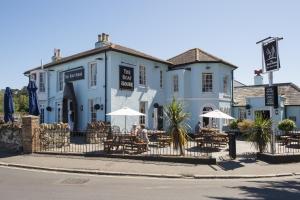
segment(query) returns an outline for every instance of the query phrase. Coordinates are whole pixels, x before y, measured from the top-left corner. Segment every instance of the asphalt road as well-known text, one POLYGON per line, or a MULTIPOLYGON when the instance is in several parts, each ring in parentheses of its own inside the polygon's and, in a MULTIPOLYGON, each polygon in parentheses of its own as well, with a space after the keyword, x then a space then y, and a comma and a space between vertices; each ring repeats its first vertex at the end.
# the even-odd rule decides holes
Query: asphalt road
POLYGON ((54 200, 58 199, 67 200, 107 200, 105 199, 113 200, 120 199, 141 200, 170 199, 174 200, 209 199, 283 199, 300 199, 300 177, 263 179, 251 180, 221 180, 165 179, 134 177, 120 177, 98 176, 70 174, 28 170, 0 167, 0 200, 54 200))

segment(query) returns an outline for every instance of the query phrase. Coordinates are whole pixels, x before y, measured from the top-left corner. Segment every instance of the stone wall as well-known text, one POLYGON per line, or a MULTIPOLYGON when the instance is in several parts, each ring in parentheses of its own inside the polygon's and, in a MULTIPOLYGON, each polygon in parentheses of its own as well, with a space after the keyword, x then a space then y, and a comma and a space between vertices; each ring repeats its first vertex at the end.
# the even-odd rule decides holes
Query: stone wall
POLYGON ((41 150, 48 150, 54 148, 60 148, 65 147, 70 145, 70 131, 68 127, 68 124, 58 123, 60 124, 41 124, 41 125, 39 129, 39 143, 41 150))
POLYGON ((101 143, 106 136, 110 133, 110 123, 108 122, 101 121, 97 121, 95 122, 89 123, 87 127, 86 136, 86 142, 89 144, 97 144, 101 143))
POLYGON ((0 149, 5 150, 18 152, 22 151, 23 147, 22 140, 22 135, 21 128, 19 125, 7 124, 1 124, 0 127, 0 149))

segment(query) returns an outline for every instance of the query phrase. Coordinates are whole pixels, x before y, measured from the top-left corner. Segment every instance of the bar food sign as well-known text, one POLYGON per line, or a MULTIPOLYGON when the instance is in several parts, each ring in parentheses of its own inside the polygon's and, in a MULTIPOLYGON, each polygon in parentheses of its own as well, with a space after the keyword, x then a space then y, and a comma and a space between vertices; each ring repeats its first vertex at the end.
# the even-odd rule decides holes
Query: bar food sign
POLYGON ((262 47, 263 49, 263 53, 265 64, 265 68, 266 72, 277 70, 280 68, 280 62, 278 52, 278 41, 279 40, 275 39, 270 42, 267 43, 263 43, 262 47))
POLYGON ((265 87, 265 106, 274 106, 274 108, 278 108, 278 87, 276 86, 269 86, 265 87))
POLYGON ((133 91, 134 89, 134 68, 122 66, 120 64, 119 69, 119 88, 122 90, 129 90, 133 91))
POLYGON ((84 69, 82 68, 78 68, 80 69, 70 70, 72 71, 66 71, 64 74, 65 83, 66 82, 74 81, 84 79, 84 69))

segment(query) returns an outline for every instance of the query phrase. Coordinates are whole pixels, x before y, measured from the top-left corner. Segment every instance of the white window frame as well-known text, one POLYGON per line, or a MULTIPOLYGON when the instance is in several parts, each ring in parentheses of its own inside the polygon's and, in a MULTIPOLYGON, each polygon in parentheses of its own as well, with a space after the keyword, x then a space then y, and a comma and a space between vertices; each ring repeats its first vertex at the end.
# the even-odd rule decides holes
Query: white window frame
POLYGON ((202 73, 202 92, 207 93, 212 93, 213 91, 213 73, 202 73))
POLYGON ((94 122, 97 121, 97 112, 95 108, 94 108, 96 100, 94 99, 89 99, 88 102, 88 106, 89 120, 90 122, 94 122))
POLYGON ((46 73, 44 72, 40 72, 39 75, 39 92, 43 93, 46 92, 46 73))
POLYGON ((89 88, 95 88, 97 85, 97 63, 95 62, 91 63, 89 63, 88 70, 88 76, 89 88))
POLYGON ((228 94, 229 93, 228 90, 229 87, 227 86, 229 86, 228 81, 229 80, 228 76, 224 76, 223 81, 223 92, 224 94, 228 94))
POLYGON ((144 65, 140 65, 139 68, 139 85, 146 86, 146 82, 147 84, 146 79, 146 67, 144 65))
POLYGON ((40 124, 45 123, 45 106, 44 105, 40 105, 40 124))
POLYGON ((173 79, 172 77, 173 83, 173 92, 175 93, 179 92, 179 79, 178 74, 173 75, 173 79))
POLYGON ((145 114, 145 116, 140 116, 139 118, 139 122, 140 124, 144 124, 146 127, 147 123, 146 125, 147 122, 146 119, 147 121, 146 115, 147 117, 147 102, 145 101, 140 101, 139 106, 139 112, 145 114))
POLYGON ((57 71, 57 91, 59 92, 63 91, 64 85, 64 72, 63 71, 59 71, 58 73, 57 71))
POLYGON ((239 120, 243 120, 247 118, 247 113, 246 108, 238 108, 238 118, 239 120))
POLYGON ((56 121, 57 123, 62 122, 62 103, 60 102, 56 102, 56 121))

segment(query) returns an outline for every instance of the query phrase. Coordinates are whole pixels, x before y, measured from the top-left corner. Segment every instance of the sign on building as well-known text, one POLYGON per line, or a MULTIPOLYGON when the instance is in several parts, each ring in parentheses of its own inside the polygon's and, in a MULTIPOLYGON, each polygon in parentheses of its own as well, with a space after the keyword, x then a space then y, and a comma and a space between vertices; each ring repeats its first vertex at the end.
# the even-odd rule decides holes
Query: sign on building
POLYGON ((134 89, 134 68, 130 67, 121 66, 120 64, 119 69, 119 86, 120 90, 129 90, 133 91, 134 89))
POLYGON ((280 62, 278 52, 278 40, 276 39, 273 40, 267 43, 263 43, 262 47, 263 49, 263 53, 265 64, 265 71, 267 72, 277 70, 280 68, 280 62))
POLYGON ((276 86, 266 86, 265 89, 265 106, 273 106, 274 108, 278 108, 278 87, 276 86))
POLYGON ((84 79, 84 68, 78 68, 80 69, 75 69, 70 71, 66 71, 64 74, 64 76, 65 82, 69 82, 79 80, 84 79))

